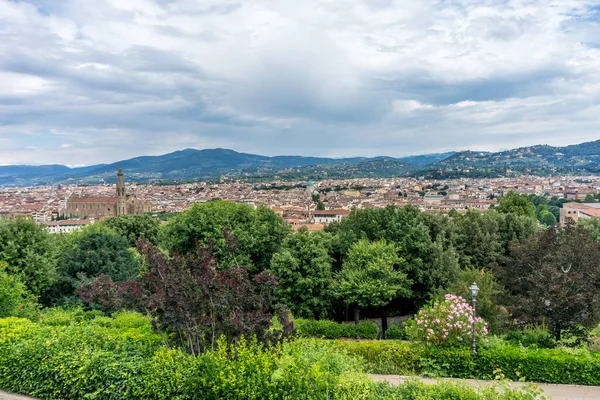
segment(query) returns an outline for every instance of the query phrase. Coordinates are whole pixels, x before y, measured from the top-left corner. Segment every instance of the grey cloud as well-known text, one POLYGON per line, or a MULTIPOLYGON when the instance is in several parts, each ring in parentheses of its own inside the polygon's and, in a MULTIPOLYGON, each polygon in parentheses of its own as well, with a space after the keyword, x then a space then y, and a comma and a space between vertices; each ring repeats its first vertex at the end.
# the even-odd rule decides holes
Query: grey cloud
POLYGON ((465 1, 444 2, 424 0, 417 3, 387 0, 345 0, 337 2, 252 0, 245 2, 158 0, 137 3, 100 0, 85 5, 78 0, 22 2, 0 1, 0 78, 23 79, 19 85, 0 85, 0 141, 11 147, 0 149, 1 162, 107 162, 143 154, 158 154, 184 147, 227 147, 264 154, 347 155, 396 155, 474 147, 486 150, 543 142, 561 144, 591 139, 600 127, 593 111, 599 100, 593 85, 600 85, 600 55, 594 45, 598 31, 596 0, 532 0, 523 8, 521 2, 511 0, 480 3, 465 1), (402 113, 394 109, 395 102, 408 102, 402 113), (51 130, 62 133, 60 141, 56 141, 51 130))

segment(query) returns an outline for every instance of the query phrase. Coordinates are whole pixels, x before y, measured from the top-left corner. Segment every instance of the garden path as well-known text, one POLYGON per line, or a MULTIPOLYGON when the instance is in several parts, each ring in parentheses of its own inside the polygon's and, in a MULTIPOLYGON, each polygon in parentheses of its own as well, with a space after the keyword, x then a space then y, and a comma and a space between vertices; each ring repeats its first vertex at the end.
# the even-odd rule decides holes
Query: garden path
POLYGON ((33 400, 34 398, 22 395, 19 395, 0 391, 0 400, 33 400))
MULTIPOLYGON (((567 385, 551 384, 535 384, 543 390, 543 395, 549 397, 553 400, 596 400, 600 399, 600 386, 594 386, 567 385)), ((376 381, 386 381, 391 384, 396 385, 415 377, 395 375, 381 375, 371 374, 370 377, 376 381)), ((493 384, 496 381, 491 381, 467 379, 440 378, 440 380, 448 380, 454 382, 465 382, 475 387, 479 387, 493 384)), ((439 379, 417 377, 423 382, 429 384, 436 384, 439 379)), ((511 386, 516 387, 526 384, 521 382, 510 382, 511 386)))

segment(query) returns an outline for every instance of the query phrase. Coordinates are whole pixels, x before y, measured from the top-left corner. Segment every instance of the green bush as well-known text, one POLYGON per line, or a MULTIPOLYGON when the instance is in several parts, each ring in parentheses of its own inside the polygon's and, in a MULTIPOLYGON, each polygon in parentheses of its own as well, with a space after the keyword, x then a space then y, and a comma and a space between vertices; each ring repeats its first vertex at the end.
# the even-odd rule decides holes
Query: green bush
POLYGON ((403 331, 402 327, 398 324, 394 323, 391 323, 385 333, 385 339, 394 340, 398 340, 403 339, 403 331))
POLYGON ((534 326, 528 326, 521 330, 516 330, 508 332, 505 336, 505 340, 510 343, 517 346, 520 345, 525 347, 548 348, 555 348, 555 341, 553 336, 549 332, 547 326, 543 325, 536 325, 534 326))
POLYGON ((376 339, 379 333, 379 328, 374 322, 362 322, 358 324, 342 324, 327 320, 315 320, 295 319, 294 324, 297 335, 301 337, 309 337, 329 339, 348 338, 357 339, 355 338, 366 339, 376 339))
POLYGON ((336 345, 363 359, 369 372, 386 374, 444 376, 448 377, 494 379, 500 374, 509 379, 517 381, 523 379, 536 382, 590 385, 600 385, 600 354, 592 353, 585 349, 546 349, 518 347, 509 345, 485 346, 479 347, 477 360, 473 363, 471 351, 467 348, 459 348, 426 346, 419 344, 387 341, 383 342, 340 342, 336 345))
POLYGON ((10 317, 11 316, 35 319, 39 318, 39 305, 36 298, 26 289, 25 284, 21 281, 20 276, 8 274, 5 270, 5 265, 0 262, 0 318, 10 317))
MULTIPOLYGON (((282 399, 380 400, 393 398, 418 399, 500 400, 505 399, 519 400, 534 399, 525 392, 494 388, 484 389, 479 393, 470 387, 448 383, 428 385, 413 381, 397 386, 372 382, 363 372, 369 367, 358 357, 351 355, 355 348, 363 343, 349 342, 347 349, 341 349, 339 342, 305 339, 273 347, 266 347, 255 340, 241 340, 235 345, 228 345, 223 338, 215 349, 195 357, 176 349, 167 349, 162 346, 144 318, 133 313, 122 313, 113 318, 98 316, 83 322, 79 310, 53 310, 49 315, 56 317, 53 324, 39 323, 13 317, 0 320, 0 389, 29 394, 42 399, 68 398, 119 399, 161 399, 186 400, 191 399, 214 400, 226 398, 235 400, 282 399), (135 341, 135 336, 147 338, 135 341)), ((375 342, 380 353, 392 353, 394 359, 404 355, 411 358, 413 364, 419 361, 407 351, 414 348, 401 342, 395 349, 390 342, 375 342)))

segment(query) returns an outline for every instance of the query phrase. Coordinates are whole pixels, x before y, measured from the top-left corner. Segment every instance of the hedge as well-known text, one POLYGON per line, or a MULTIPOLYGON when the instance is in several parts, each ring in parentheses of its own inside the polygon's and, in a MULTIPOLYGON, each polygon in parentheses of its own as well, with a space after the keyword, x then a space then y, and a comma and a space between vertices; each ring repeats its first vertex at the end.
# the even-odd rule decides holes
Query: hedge
POLYGON ((586 350, 539 349, 502 345, 488 348, 479 347, 477 360, 473 362, 471 350, 467 347, 457 348, 436 347, 398 341, 370 342, 346 342, 338 341, 337 346, 363 359, 367 364, 368 371, 373 373, 388 374, 442 376, 448 377, 492 379, 501 376, 514 381, 523 380, 547 383, 591 385, 600 385, 600 353, 591 353, 586 350))
POLYGON ((166 349, 141 316, 131 313, 126 313, 114 318, 84 316, 80 321, 59 312, 48 314, 46 322, 34 323, 25 319, 14 318, 0 319, 0 389, 27 394, 43 399, 69 398, 118 399, 250 399, 302 399, 363 400, 445 398, 461 400, 531 399, 531 392, 526 390, 513 391, 494 387, 478 392, 470 387, 451 384, 431 386, 412 381, 396 387, 371 381, 364 372, 366 367, 360 357, 355 357, 340 349, 338 343, 312 339, 304 339, 273 347, 265 347, 254 341, 242 341, 231 347, 221 340, 217 349, 195 357, 176 349, 166 349))
POLYGON ((294 324, 296 332, 299 337, 309 337, 329 339, 349 338, 354 339, 358 338, 363 339, 377 339, 379 332, 379 327, 374 322, 360 322, 358 325, 354 324, 345 324, 327 320, 315 320, 295 319, 294 324))

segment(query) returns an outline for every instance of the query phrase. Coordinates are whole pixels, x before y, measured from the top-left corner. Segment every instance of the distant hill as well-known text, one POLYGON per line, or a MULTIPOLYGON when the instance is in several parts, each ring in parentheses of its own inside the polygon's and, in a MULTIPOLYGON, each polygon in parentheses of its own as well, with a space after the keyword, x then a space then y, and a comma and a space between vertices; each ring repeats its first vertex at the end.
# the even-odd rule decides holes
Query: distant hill
POLYGON ((467 176, 480 177, 493 177, 516 173, 547 174, 570 173, 600 173, 600 140, 597 141, 562 147, 543 145, 526 147, 494 153, 466 151, 417 155, 400 158, 384 157, 325 158, 321 157, 281 156, 271 157, 238 152, 222 148, 198 150, 187 149, 158 156, 143 156, 108 164, 95 165, 81 168, 71 168, 60 165, 26 166, 0 166, 0 185, 28 185, 37 184, 114 182, 119 165, 124 169, 128 180, 141 182, 167 180, 184 180, 218 178, 222 176, 253 180, 284 179, 332 179, 362 177, 387 177, 412 175, 439 178, 467 176))
POLYGON ((562 147, 557 147, 545 145, 540 145, 525 147, 494 153, 483 153, 468 151, 459 152, 436 164, 429 165, 430 169, 470 169, 479 170, 492 169, 501 171, 506 170, 538 174, 573 173, 600 173, 600 140, 562 147))

